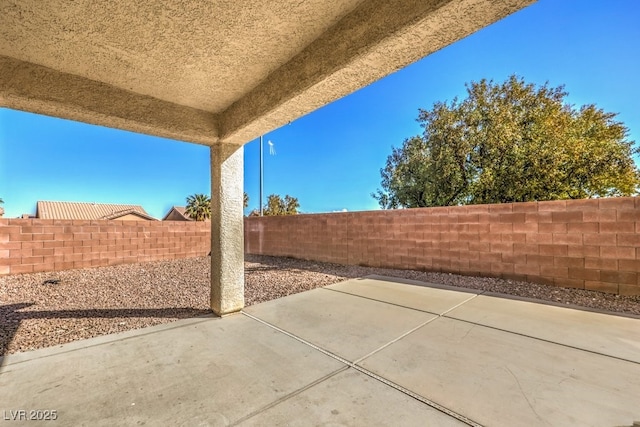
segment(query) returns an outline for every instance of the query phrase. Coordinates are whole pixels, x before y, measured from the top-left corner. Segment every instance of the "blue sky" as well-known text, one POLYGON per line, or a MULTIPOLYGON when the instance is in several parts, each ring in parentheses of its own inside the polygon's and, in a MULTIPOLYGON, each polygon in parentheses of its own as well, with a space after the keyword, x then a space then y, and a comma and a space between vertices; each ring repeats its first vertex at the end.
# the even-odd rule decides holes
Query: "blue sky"
MULTIPOLYGON (((465 82, 487 78, 501 81, 514 73, 533 83, 566 86, 569 102, 576 105, 593 103, 606 111, 619 113, 618 117, 630 130, 630 139, 640 142, 640 4, 639 0, 539 0, 536 4, 431 55, 367 87, 265 135, 264 193, 297 196, 303 212, 328 212, 346 209, 350 211, 378 209, 377 202, 370 196, 380 185, 380 170, 393 147, 421 131, 416 119, 419 108, 429 109, 435 102, 465 96, 465 82), (276 156, 268 155, 267 139, 275 142, 276 156)), ((195 193, 210 194, 209 151, 206 147, 0 108, 0 198, 4 199, 5 217, 16 217, 24 213, 35 213, 36 200, 57 200, 140 204, 153 216, 160 218, 174 205, 184 205, 186 196, 195 193)), ((259 178, 258 140, 245 144, 245 190, 250 198, 250 210, 258 206, 259 178)))

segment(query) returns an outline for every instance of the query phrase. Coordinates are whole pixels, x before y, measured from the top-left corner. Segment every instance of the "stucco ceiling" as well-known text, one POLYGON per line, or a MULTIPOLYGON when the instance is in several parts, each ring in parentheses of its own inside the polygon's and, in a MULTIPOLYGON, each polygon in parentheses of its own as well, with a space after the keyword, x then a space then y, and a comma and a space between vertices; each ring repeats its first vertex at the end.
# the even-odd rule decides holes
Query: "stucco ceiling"
POLYGON ((0 4, 0 106, 19 109, 210 145, 220 140, 240 144, 360 88, 525 6, 535 0, 269 0, 216 1, 196 0, 97 1, 93 0, 3 0, 0 4))

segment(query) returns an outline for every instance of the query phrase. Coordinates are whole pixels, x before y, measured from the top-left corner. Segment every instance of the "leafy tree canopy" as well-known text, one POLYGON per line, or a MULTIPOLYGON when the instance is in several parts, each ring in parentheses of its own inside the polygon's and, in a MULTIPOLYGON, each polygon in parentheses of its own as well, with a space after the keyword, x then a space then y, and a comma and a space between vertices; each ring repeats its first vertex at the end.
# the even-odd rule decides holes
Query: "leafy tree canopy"
POLYGON ((207 195, 203 194, 194 194, 186 198, 187 204, 185 211, 186 214, 197 221, 203 221, 211 217, 211 199, 207 195))
POLYGON ((637 195, 640 177, 632 156, 638 153, 635 142, 627 140, 628 128, 615 120, 616 114, 605 112, 594 105, 586 105, 577 109, 565 101, 566 93, 564 87, 534 86, 513 75, 501 84, 483 80, 466 85, 467 97, 461 101, 456 98, 450 103, 436 102, 431 110, 419 110, 418 121, 424 130, 423 134, 405 140, 401 147, 393 149, 381 173, 381 188, 373 196, 383 208, 442 206, 466 204, 497 203, 637 195))
MULTIPOLYGON (((300 205, 297 198, 287 195, 283 198, 277 194, 273 194, 268 196, 267 204, 263 208, 263 216, 290 215, 294 215, 299 213, 300 205)), ((250 216, 259 216, 259 210, 255 210, 251 212, 250 216)))

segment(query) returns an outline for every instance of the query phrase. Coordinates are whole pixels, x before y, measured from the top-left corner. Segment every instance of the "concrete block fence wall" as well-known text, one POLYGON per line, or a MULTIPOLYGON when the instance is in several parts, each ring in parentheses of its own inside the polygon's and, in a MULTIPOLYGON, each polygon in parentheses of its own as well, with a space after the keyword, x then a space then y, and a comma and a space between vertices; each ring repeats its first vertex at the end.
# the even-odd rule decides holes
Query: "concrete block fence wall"
MULTIPOLYGON (((292 257, 336 263, 502 277, 561 286, 583 288, 628 295, 640 295, 640 198, 601 199, 508 204, 288 216, 284 217, 250 217, 245 219, 245 253, 292 257)), ((210 224, 201 222, 91 221, 72 220, 0 219, 0 275, 62 270, 208 255, 210 248, 210 224)))
POLYGON ((63 270, 160 260, 204 256, 210 252, 210 223, 200 222, 168 221, 164 222, 136 221, 12 219, 0 219, 0 275, 63 270))
POLYGON ((468 275, 492 276, 567 287, 582 288, 626 295, 640 295, 640 198, 610 198, 598 199, 505 204, 305 215, 278 217, 250 217, 245 219, 245 253, 292 257, 344 264, 457 273, 468 275))

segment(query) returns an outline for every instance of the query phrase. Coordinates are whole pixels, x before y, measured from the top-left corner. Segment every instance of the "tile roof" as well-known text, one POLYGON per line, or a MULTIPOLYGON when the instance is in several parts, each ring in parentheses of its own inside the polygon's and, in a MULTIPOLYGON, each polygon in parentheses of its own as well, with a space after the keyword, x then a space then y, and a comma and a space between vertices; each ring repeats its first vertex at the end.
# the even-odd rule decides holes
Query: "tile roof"
POLYGON ((182 206, 173 206, 169 211, 163 218, 162 220, 167 220, 167 219, 174 211, 180 217, 184 220, 191 221, 193 221, 193 218, 192 218, 185 213, 186 209, 186 207, 182 206))
POLYGON ((152 220, 157 220, 151 216, 139 205, 112 204, 98 203, 72 202, 46 201, 37 201, 36 217, 43 219, 77 219, 86 220, 109 219, 116 219, 129 214, 138 215, 141 219, 152 220))

